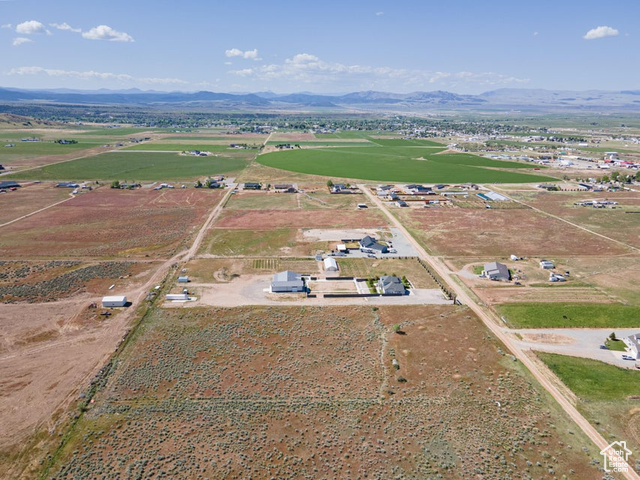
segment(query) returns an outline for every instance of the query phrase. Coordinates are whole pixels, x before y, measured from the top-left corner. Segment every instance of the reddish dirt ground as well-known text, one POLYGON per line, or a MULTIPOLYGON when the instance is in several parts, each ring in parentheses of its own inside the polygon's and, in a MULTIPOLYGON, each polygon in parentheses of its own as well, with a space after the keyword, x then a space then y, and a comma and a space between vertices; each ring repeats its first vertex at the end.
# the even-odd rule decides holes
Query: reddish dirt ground
POLYGON ((26 182, 18 182, 23 186, 17 190, 12 192, 10 191, 0 196, 0 225, 36 211, 70 197, 71 190, 67 189, 55 188, 53 183, 34 184, 26 182))
POLYGON ((114 190, 105 187, 76 197, 72 200, 4 227, 0 244, 0 256, 7 258, 79 256, 112 256, 143 257, 147 254, 156 257, 165 257, 182 242, 189 233, 203 221, 205 215, 220 199, 224 192, 189 189, 164 190, 158 191, 143 189, 130 191, 114 190))
POLYGON ((355 228, 366 228, 383 226, 387 224, 383 216, 377 210, 369 209, 369 211, 340 211, 342 212, 315 210, 311 211, 249 210, 226 212, 216 226, 217 228, 236 229, 244 229, 248 228, 263 229, 288 228, 321 228, 325 227, 338 228, 344 227, 355 228))
POLYGON ((413 210, 402 214, 408 216, 411 227, 416 229, 428 249, 438 255, 453 256, 490 256, 507 257, 511 254, 540 257, 582 255, 614 255, 626 252, 625 248, 619 245, 529 209, 497 210, 467 210, 463 209, 449 210, 434 210, 425 211, 413 210))
POLYGON ((83 424, 61 459, 62 472, 54 478, 135 474, 147 478, 170 476, 188 479, 205 478, 544 478, 571 474, 568 478, 597 479, 603 475, 589 462, 598 452, 583 453, 584 437, 567 434, 568 422, 550 408, 516 363, 501 354, 500 345, 464 307, 381 307, 378 313, 367 307, 323 308, 250 308, 157 312, 135 344, 129 346, 122 363, 83 420, 83 424), (393 333, 392 324, 400 322, 402 334, 393 333), (400 368, 391 366, 395 358, 400 368))

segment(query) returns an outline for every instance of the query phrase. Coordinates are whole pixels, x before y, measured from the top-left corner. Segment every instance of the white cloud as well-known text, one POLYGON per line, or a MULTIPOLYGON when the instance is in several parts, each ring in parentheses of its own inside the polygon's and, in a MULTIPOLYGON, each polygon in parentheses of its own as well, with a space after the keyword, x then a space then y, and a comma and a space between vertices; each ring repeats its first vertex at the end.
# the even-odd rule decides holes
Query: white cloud
POLYGON ((379 11, 374 14, 377 16, 382 16, 384 13, 385 12, 379 11))
POLYGON ((433 89, 435 84, 443 88, 466 87, 489 87, 525 83, 529 80, 491 72, 446 72, 400 69, 385 67, 375 67, 363 65, 350 65, 334 62, 327 62, 314 55, 307 53, 299 53, 279 64, 269 64, 250 69, 230 70, 230 74, 247 79, 254 79, 262 82, 289 81, 296 85, 307 84, 327 90, 342 90, 354 88, 381 88, 393 91, 424 88, 433 89))
POLYGON ((597 26, 599 27, 589 30, 583 37, 584 39, 589 40, 598 39, 602 38, 616 36, 620 34, 618 30, 608 26, 597 26))
POLYGON ((34 41, 30 39, 25 37, 17 37, 12 41, 12 45, 14 46, 18 46, 23 44, 26 43, 28 43, 34 41))
POLYGON ((61 24, 54 23, 50 23, 49 25, 59 30, 68 31, 70 31, 76 33, 80 33, 83 31, 79 28, 74 28, 69 25, 65 22, 61 24))
POLYGON ((1 26, 0 24, 0 28, 7 29, 12 29, 13 27, 13 25, 11 24, 2 24, 1 26))
POLYGON ((256 49, 244 51, 236 48, 225 50, 225 55, 228 57, 241 57, 245 59, 251 59, 257 61, 262 59, 258 55, 258 50, 256 49))
POLYGON ((42 33, 49 33, 41 22, 34 20, 29 20, 31 21, 26 21, 17 25, 15 30, 17 34, 28 35, 42 33))
POLYGON ((189 85, 189 82, 180 79, 174 78, 137 77, 127 74, 119 74, 107 72, 85 71, 71 71, 59 69, 49 69, 41 67, 34 66, 30 67, 25 67, 13 68, 5 74, 13 76, 20 76, 43 75, 51 77, 66 78, 72 78, 82 80, 102 80, 117 81, 123 83, 130 83, 150 85, 168 85, 172 86, 179 85, 189 85))
POLYGON ((539 32, 535 31, 534 33, 533 31, 533 36, 538 36, 539 34, 539 32))
POLYGON ((93 28, 88 31, 82 33, 83 38, 94 40, 102 40, 122 42, 134 42, 134 39, 128 34, 123 32, 119 32, 110 27, 106 25, 100 25, 93 28))

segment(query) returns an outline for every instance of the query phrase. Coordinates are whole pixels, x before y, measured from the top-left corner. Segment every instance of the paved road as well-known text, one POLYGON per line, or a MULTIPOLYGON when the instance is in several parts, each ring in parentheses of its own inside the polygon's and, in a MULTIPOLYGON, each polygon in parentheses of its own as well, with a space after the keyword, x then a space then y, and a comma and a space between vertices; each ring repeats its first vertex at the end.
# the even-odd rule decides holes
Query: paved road
MULTIPOLYGON (((621 359, 624 352, 601 349, 599 347, 612 332, 612 329, 603 329, 582 328, 578 329, 523 329, 517 330, 505 329, 506 332, 522 335, 523 339, 513 341, 522 350, 528 349, 594 359, 625 368, 635 368, 635 362, 621 359)), ((618 338, 623 338, 632 334, 639 333, 640 329, 616 329, 615 332, 618 338)))
MULTIPOLYGON (((498 318, 491 310, 479 305, 468 295, 466 290, 451 279, 449 275, 450 271, 441 260, 428 254, 424 249, 410 234, 397 218, 391 214, 384 204, 364 185, 357 185, 381 210, 388 218, 392 224, 399 228, 412 243, 424 261, 428 263, 443 279, 451 291, 455 292, 459 301, 468 306, 483 322, 486 326, 529 370, 542 386, 550 393, 563 409, 595 444, 599 449, 604 450, 610 445, 595 428, 582 416, 574 406, 557 388, 548 377, 541 372, 538 367, 513 340, 511 336, 502 327, 498 318)), ((625 478, 632 480, 640 480, 640 476, 628 465, 627 471, 623 474, 625 478)))

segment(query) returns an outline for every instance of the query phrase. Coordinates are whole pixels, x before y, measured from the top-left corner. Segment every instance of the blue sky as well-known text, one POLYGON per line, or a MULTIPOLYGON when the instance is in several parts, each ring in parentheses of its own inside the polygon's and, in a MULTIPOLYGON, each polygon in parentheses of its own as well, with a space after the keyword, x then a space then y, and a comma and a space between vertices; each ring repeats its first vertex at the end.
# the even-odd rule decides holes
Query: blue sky
POLYGON ((367 90, 399 92, 445 90, 460 93, 478 93, 499 88, 532 88, 590 90, 640 89, 640 1, 542 0, 537 2, 457 0, 372 0, 272 1, 117 0, 0 0, 0 86, 25 88, 122 89, 240 92, 252 91, 338 93, 367 90))

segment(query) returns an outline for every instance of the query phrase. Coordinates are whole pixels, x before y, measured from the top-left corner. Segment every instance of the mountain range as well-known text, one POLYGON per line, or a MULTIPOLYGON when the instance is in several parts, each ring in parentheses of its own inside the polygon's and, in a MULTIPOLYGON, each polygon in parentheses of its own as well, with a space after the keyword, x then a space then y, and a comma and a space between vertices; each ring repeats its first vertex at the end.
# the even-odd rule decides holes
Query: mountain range
POLYGON ((31 90, 11 88, 0 88, 0 102, 5 103, 17 102, 95 105, 130 105, 162 107, 209 108, 224 110, 301 111, 316 110, 342 112, 366 111, 405 112, 424 112, 435 110, 499 111, 503 110, 546 111, 640 112, 640 90, 608 91, 563 91, 536 89, 498 89, 475 95, 464 95, 444 91, 416 92, 403 94, 375 91, 365 91, 336 95, 306 93, 276 94, 272 92, 244 93, 219 93, 206 91, 192 92, 171 92, 143 91, 136 89, 87 91, 67 89, 43 90, 31 90))

